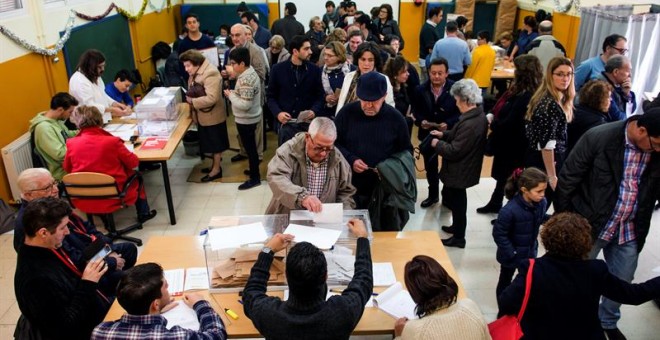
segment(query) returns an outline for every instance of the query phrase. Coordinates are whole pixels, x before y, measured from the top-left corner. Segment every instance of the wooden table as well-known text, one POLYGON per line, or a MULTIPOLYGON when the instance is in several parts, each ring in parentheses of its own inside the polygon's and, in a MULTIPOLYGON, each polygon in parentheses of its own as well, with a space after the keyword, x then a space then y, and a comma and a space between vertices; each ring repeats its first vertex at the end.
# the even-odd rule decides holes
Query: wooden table
MULTIPOLYGON (((437 233, 433 231, 413 231, 411 232, 375 232, 371 250, 373 262, 391 262, 398 281, 404 283, 404 267, 406 262, 416 255, 427 255, 436 259, 459 284, 459 299, 466 297, 465 291, 445 250, 437 233)), ((139 258, 137 263, 155 262, 159 263, 166 269, 170 269, 205 266, 202 238, 195 236, 153 236, 149 240, 139 258)), ((225 323, 228 335, 232 338, 252 338, 261 336, 254 327, 250 319, 245 316, 242 305, 237 301, 241 298, 236 293, 211 294, 207 291, 202 292, 221 316, 225 323), (223 308, 230 308, 240 316, 237 320, 229 320, 223 312, 223 308)), ((387 334, 392 335, 395 319, 377 308, 365 308, 364 313, 353 334, 358 335, 387 334)), ((104 320, 110 321, 119 319, 124 311, 115 301, 104 320)), ((283 292, 269 291, 269 295, 282 297, 283 292)), ((383 291, 386 287, 376 287, 375 292, 383 291)))
MULTIPOLYGON (((183 105, 179 104, 178 110, 179 114, 177 125, 170 136, 166 145, 163 149, 155 150, 141 150, 141 146, 135 147, 134 152, 138 157, 140 161, 147 161, 158 162, 161 166, 162 173, 171 226, 176 224, 176 219, 172 196, 171 187, 169 179, 169 172, 167 162, 173 155, 184 135, 192 123, 188 109, 188 105, 183 105)), ((123 123, 132 122, 129 120, 116 120, 116 122, 123 123)), ((131 121, 136 123, 136 121, 131 121)))
POLYGON ((515 66, 514 66, 512 62, 508 61, 503 61, 501 65, 497 65, 494 69, 491 74, 491 79, 502 79, 509 80, 514 79, 515 66))

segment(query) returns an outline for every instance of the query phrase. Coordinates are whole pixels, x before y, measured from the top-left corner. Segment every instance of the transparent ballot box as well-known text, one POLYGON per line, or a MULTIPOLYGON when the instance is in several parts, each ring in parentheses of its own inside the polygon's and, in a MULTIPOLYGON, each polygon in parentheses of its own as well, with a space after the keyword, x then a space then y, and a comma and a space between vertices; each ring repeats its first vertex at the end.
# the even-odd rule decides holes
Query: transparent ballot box
POLYGON ((155 87, 135 106, 136 117, 141 120, 158 121, 176 121, 178 117, 177 104, 181 103, 182 99, 181 91, 181 87, 155 87))
POLYGON ((327 283, 329 287, 345 286, 352 280, 357 244, 357 237, 350 232, 347 225, 348 221, 353 218, 361 219, 365 223, 370 243, 373 241, 373 233, 368 210, 343 210, 342 223, 322 223, 314 222, 312 213, 305 210, 295 210, 290 212, 289 223, 306 226, 337 230, 342 231, 338 239, 334 246, 327 250, 322 250, 326 258, 328 269, 328 278, 327 283))
MULTIPOLYGON (((253 215, 249 216, 226 216, 212 217, 209 223, 209 228, 204 245, 204 250, 209 279, 210 292, 231 292, 242 291, 250 274, 251 269, 258 257, 264 245, 266 239, 277 233, 281 233, 288 224, 288 215, 253 215), (260 241, 251 241, 255 239, 260 239, 260 241)), ((285 265, 286 249, 275 254, 275 258, 271 266, 268 290, 282 290, 286 288, 285 265)))

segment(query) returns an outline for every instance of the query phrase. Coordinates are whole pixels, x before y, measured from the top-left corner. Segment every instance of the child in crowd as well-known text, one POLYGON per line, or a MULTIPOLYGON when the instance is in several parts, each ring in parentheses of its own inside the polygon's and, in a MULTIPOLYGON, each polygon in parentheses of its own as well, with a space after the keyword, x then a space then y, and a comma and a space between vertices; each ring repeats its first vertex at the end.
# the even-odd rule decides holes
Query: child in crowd
POLYGON ((111 97, 115 101, 126 105, 130 107, 134 107, 134 103, 129 92, 128 92, 134 83, 133 76, 130 71, 123 69, 118 71, 114 78, 114 82, 106 85, 105 90, 106 94, 111 97))
POLYGON ((497 246, 497 260, 501 265, 500 275, 496 290, 497 297, 510 285, 516 269, 521 262, 537 256, 538 244, 537 238, 540 226, 544 221, 547 204, 545 197, 545 190, 548 184, 548 178, 546 174, 537 168, 531 167, 524 170, 516 169, 508 180, 505 189, 505 194, 509 201, 500 211, 493 230, 493 237, 497 246))

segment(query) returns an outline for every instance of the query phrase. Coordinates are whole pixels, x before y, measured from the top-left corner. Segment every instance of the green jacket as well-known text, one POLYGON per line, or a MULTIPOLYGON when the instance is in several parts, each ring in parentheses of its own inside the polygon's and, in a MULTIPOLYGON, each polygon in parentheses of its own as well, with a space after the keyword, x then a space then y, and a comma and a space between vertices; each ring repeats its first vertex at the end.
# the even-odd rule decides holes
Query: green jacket
POLYGON ((41 112, 34 117, 30 122, 29 132, 34 135, 34 142, 37 150, 46 162, 48 169, 56 180, 61 180, 66 173, 62 168, 62 163, 66 153, 66 138, 75 136, 79 130, 70 130, 65 126, 64 121, 48 118, 44 116, 45 112, 41 112))
POLYGON ((414 160, 411 153, 406 150, 397 153, 376 165, 380 179, 380 183, 375 189, 369 207, 369 212, 372 224, 373 231, 401 231, 409 219, 409 212, 414 213, 417 196, 416 177, 415 173, 414 160))

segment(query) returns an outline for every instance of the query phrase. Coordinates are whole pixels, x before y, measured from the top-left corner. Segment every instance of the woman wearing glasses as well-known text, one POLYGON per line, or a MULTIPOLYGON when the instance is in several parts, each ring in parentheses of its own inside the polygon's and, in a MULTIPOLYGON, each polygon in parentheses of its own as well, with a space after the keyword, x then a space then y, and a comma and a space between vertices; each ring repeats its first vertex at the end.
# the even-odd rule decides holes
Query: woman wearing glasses
POLYGON ((557 184, 557 175, 561 168, 566 154, 567 140, 567 124, 573 120, 573 102, 575 95, 573 79, 573 66, 570 59, 562 57, 554 57, 549 63, 544 80, 530 101, 525 118, 525 128, 528 141, 528 147, 525 164, 526 167, 533 166, 544 170, 549 177, 549 185, 545 192, 549 207, 557 184))

